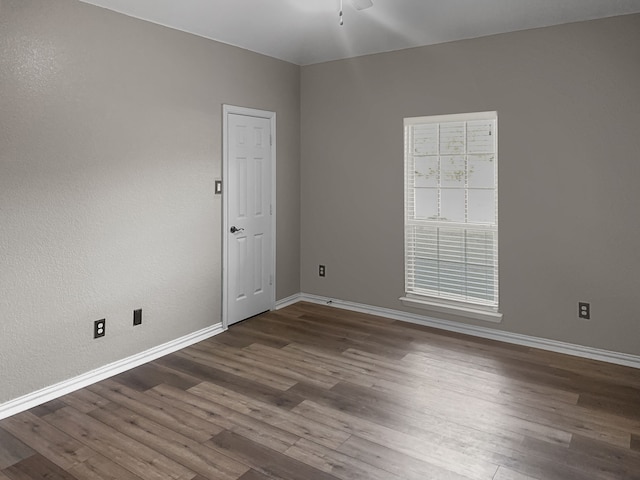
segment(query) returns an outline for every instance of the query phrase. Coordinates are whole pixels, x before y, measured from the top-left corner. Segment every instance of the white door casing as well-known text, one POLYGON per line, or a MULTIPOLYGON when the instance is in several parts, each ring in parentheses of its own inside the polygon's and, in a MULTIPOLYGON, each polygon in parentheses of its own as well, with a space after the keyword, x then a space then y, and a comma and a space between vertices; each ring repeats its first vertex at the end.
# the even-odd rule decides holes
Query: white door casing
POLYGON ((275 113, 226 105, 223 109, 223 309, 223 324, 225 328, 232 324, 260 313, 275 308, 275 140, 275 113))

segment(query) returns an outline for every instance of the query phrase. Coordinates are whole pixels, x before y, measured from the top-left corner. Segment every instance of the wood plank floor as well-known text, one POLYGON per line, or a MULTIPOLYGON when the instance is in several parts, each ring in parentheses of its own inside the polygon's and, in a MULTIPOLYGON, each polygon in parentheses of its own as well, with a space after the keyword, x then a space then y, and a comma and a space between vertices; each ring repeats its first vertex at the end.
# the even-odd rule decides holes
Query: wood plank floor
POLYGON ((142 479, 219 480, 429 480, 587 480, 640 479, 640 370, 454 334, 325 306, 301 303, 239 323, 223 334, 0 422, 0 480, 138 480, 142 479))

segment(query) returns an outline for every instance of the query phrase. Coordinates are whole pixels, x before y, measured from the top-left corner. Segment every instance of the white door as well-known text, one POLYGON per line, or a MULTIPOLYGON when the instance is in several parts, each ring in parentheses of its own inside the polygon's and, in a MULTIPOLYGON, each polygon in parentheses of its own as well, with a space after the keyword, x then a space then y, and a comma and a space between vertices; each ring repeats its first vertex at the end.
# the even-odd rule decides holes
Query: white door
MULTIPOLYGON (((275 307, 274 269, 275 261, 273 213, 273 194, 272 121, 276 119, 235 113, 232 106, 225 109, 226 175, 223 188, 226 212, 224 239, 225 247, 225 295, 223 309, 227 326, 275 307)), ((244 110, 236 107, 235 111, 244 110)))

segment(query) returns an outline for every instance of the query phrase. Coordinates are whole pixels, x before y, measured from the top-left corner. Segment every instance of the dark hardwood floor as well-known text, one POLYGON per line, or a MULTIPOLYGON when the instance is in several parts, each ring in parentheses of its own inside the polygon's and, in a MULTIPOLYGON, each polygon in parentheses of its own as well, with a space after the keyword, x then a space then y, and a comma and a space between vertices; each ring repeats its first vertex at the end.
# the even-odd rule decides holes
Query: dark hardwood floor
POLYGON ((0 422, 0 480, 100 480, 178 479, 183 480, 355 480, 446 479, 507 480, 640 479, 640 370, 454 334, 330 307, 301 303, 239 323, 223 334, 0 422))

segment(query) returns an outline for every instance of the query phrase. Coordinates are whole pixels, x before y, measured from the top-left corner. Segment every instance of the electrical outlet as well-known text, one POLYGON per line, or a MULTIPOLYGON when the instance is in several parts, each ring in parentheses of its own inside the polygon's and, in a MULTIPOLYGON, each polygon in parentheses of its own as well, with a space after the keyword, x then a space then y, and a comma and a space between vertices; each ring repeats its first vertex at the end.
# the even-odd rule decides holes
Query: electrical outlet
POLYGON ((142 309, 138 309, 133 311, 133 326, 141 325, 142 323, 142 309))
POLYGON ((584 319, 590 319, 590 304, 585 302, 579 302, 578 305, 578 314, 579 318, 584 319))
POLYGON ((325 277, 325 271, 326 273, 325 265, 319 265, 319 270, 318 268, 319 276, 321 277, 325 277))
POLYGON ((94 322, 94 338, 97 338, 104 337, 106 332, 106 319, 102 319, 94 322))

